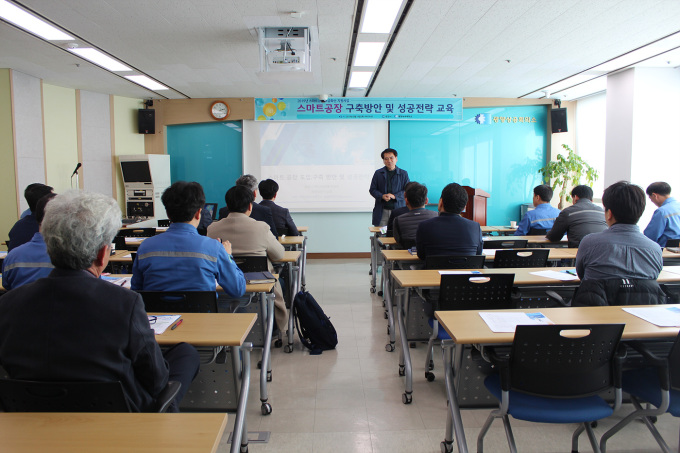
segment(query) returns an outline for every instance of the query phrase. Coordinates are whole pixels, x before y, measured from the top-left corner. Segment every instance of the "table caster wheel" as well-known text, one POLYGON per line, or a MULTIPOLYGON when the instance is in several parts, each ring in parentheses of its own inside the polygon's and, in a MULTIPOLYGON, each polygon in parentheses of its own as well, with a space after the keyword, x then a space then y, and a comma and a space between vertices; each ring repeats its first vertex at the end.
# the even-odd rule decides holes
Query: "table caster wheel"
POLYGON ((416 344, 415 342, 411 342, 410 341, 409 346, 411 349, 415 349, 416 348, 416 344))
POLYGON ((444 441, 440 444, 441 453, 452 453, 453 451, 453 447, 452 442, 444 441))
POLYGON ((402 365, 400 365, 399 368, 399 376, 405 376, 405 367, 402 365))
POLYGON ((425 376, 428 382, 431 382, 435 380, 435 374, 429 371, 427 372, 425 372, 425 376))
POLYGON ((293 346, 289 344, 284 347, 284 352, 287 353, 292 353, 293 351, 293 346))
POLYGON ((262 415, 267 415, 271 414, 272 410, 272 407, 270 403, 262 403, 261 410, 262 415))
POLYGON ((378 291, 377 294, 379 296, 383 296, 383 291, 378 291))
POLYGON ((412 395, 409 393, 404 393, 402 396, 402 400, 403 404, 410 404, 412 401, 412 395))
POLYGON ((377 290, 373 287, 370 288, 370 293, 375 293, 376 291, 377 290))
POLYGON ((276 341, 275 339, 274 346, 276 348, 281 348, 283 343, 281 339, 277 339, 276 341))
POLYGON ((389 352, 393 352, 395 348, 394 349, 394 345, 390 344, 387 344, 385 347, 386 351, 389 352))
POLYGON ((272 380, 272 371, 268 371, 267 374, 267 379, 266 377, 267 382, 271 382, 272 380))

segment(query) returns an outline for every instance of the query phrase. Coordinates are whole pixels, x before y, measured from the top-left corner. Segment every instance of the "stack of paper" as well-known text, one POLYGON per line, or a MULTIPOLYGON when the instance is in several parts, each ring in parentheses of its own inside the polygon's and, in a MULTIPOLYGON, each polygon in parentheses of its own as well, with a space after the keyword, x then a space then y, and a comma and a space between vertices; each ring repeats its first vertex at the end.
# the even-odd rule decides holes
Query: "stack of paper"
POLYGON ((501 333, 515 332, 517 325, 550 325, 555 324, 551 321, 540 312, 529 313, 519 312, 480 312, 479 314, 484 320, 492 332, 501 333))
POLYGON ((680 326, 680 308, 672 306, 671 307, 659 306, 652 306, 648 307, 641 307, 623 308, 623 310, 646 321, 661 327, 676 327, 680 326))
POLYGON ((174 324, 176 321, 180 319, 181 315, 149 315, 150 326, 154 331, 157 336, 165 332, 167 328, 174 324))

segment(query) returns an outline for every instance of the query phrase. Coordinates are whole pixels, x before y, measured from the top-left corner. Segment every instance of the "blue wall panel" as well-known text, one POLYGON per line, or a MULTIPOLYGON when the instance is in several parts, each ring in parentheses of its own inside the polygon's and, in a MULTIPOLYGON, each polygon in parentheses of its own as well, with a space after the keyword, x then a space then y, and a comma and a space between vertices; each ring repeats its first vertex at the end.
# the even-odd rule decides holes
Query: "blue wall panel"
POLYGON ((436 204, 444 186, 452 182, 479 188, 491 194, 487 208, 487 225, 507 225, 512 220, 519 220, 519 205, 532 201, 532 188, 542 182, 538 169, 545 165, 547 153, 547 109, 544 105, 495 108, 465 108, 462 122, 418 121, 394 121, 390 123, 390 146, 398 151, 398 166, 407 170, 411 179, 426 184, 429 192, 429 201, 436 204), (484 115, 484 124, 479 124, 476 120, 477 115, 484 115))
POLYGON ((171 157, 171 182, 182 180, 200 182, 206 194, 206 202, 218 203, 218 209, 225 206, 224 196, 226 192, 242 174, 243 163, 242 150, 242 126, 240 121, 227 122, 205 123, 167 126, 167 152, 171 157))

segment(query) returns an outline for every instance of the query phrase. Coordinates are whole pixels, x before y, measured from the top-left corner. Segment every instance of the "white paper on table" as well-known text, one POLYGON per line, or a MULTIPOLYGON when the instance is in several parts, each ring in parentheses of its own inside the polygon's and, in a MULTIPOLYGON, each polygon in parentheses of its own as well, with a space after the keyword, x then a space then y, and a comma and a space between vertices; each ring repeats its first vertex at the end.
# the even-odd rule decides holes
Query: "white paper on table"
POLYGON ((131 281, 131 277, 115 277, 107 275, 101 277, 102 279, 114 284, 118 286, 121 286, 129 289, 131 287, 130 283, 131 281))
POLYGON ((469 271, 448 270, 440 270, 439 273, 441 275, 448 275, 469 274, 482 274, 482 272, 473 270, 469 271))
POLYGON ((550 325, 555 324, 551 321, 540 312, 527 313, 521 312, 480 312, 479 314, 483 319, 492 332, 499 333, 510 333, 515 332, 517 325, 550 325))
POLYGON ((149 315, 150 326, 154 331, 157 336, 165 332, 167 329, 169 327, 182 317, 180 315, 149 315))
POLYGON ((0 251, 0 257, 4 258, 5 257, 7 256, 8 252, 6 251, 0 251))
POLYGON ((563 272, 548 270, 546 271, 541 271, 531 272, 530 274, 544 277, 564 281, 569 281, 578 280, 578 277, 570 274, 566 272, 563 272))
POLYGON ((680 308, 676 307, 654 306, 644 307, 623 308, 623 310, 648 322, 656 325, 660 327, 676 327, 680 326, 680 308))
POLYGON ((496 250, 497 249, 483 249, 482 252, 483 255, 488 256, 495 256, 496 250))

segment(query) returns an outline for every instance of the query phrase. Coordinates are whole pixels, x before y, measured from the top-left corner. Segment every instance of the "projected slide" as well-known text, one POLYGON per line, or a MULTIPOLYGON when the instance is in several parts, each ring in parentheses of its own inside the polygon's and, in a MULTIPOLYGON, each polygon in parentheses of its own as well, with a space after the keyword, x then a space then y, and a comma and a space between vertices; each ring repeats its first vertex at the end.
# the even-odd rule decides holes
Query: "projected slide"
POLYGON ((387 122, 379 121, 353 122, 337 122, 264 122, 260 124, 261 180, 271 178, 278 182, 280 190, 276 200, 292 211, 336 212, 349 211, 371 211, 375 202, 367 191, 374 171, 383 165, 379 155, 382 150, 387 147, 387 122))

